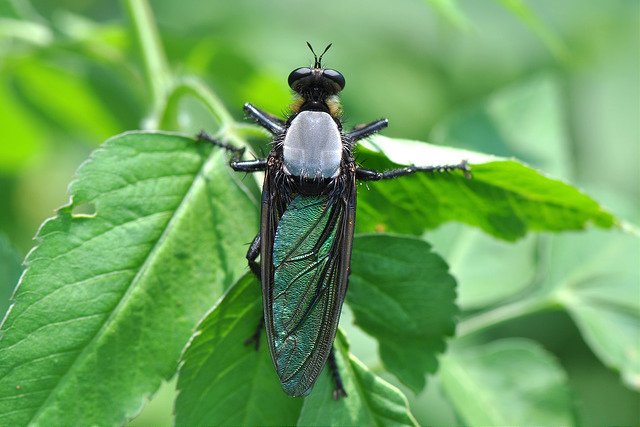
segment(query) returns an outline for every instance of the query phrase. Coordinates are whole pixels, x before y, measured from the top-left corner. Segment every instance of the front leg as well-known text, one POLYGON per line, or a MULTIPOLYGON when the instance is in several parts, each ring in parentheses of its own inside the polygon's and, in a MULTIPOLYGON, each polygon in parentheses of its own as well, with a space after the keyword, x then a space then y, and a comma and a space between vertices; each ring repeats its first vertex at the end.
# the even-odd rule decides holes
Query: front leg
POLYGON ((252 118, 261 126, 271 133, 271 134, 276 135, 283 133, 285 128, 284 126, 284 122, 272 115, 261 110, 249 103, 245 103, 243 108, 246 114, 252 118))
POLYGON ((241 160, 242 156, 245 152, 245 148, 239 148, 223 142, 214 138, 203 130, 197 136, 198 141, 202 142, 206 142, 232 153, 232 157, 229 163, 230 166, 233 170, 248 173, 252 172, 265 171, 267 164, 267 160, 265 159, 246 160, 246 161, 241 160))
POLYGON ((384 119, 380 119, 365 125, 357 126, 351 131, 346 134, 349 139, 354 142, 367 137, 387 127, 388 125, 388 121, 385 117, 384 119))
POLYGON ((267 159, 256 159, 254 160, 249 160, 243 161, 237 160, 233 160, 229 162, 230 167, 235 171, 244 172, 248 173, 265 171, 267 166, 267 159))
POLYGON ((402 168, 390 170, 382 172, 360 168, 356 168, 356 178, 360 180, 369 181, 373 181, 384 180, 412 174, 418 172, 425 172, 429 173, 440 172, 447 172, 453 170, 462 170, 466 178, 471 178, 470 168, 466 160, 459 163, 460 164, 423 167, 412 165, 402 168))

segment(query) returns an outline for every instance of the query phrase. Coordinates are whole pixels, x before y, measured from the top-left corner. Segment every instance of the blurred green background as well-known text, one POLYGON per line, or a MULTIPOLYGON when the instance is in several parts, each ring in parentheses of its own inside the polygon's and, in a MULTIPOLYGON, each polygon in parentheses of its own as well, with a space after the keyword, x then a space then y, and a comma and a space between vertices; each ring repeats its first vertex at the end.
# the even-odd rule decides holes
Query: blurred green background
MULTIPOLYGON (((176 75, 194 75, 204 80, 239 121, 245 100, 277 114, 285 112, 291 97, 285 79, 292 69, 313 64, 305 43, 308 39, 319 50, 330 42, 334 44, 322 63, 343 73, 347 82, 342 98, 347 126, 386 116, 391 122, 385 135, 460 145, 501 155, 522 155, 528 151, 494 145, 491 130, 484 127, 482 117, 476 117, 465 138, 439 132, 440 126, 460 114, 478 115, 477 105, 491 105, 491 95, 533 80, 545 80, 557 102, 547 107, 562 135, 559 147, 544 141, 532 149, 560 155, 551 173, 563 177, 589 193, 619 216, 636 223, 640 220, 640 26, 640 1, 626 0, 584 2, 579 0, 478 1, 410 0, 384 1, 182 1, 160 0, 151 2, 170 67, 176 75)), ((124 7, 120 3, 94 0, 29 1, 0 2, 0 235, 0 250, 10 252, 15 260, 27 254, 39 224, 67 201, 66 188, 77 166, 106 138, 127 130, 145 128, 154 103, 143 69, 141 53, 124 7)), ((496 337, 514 335, 533 337, 556 354, 568 372, 581 418, 585 424, 637 424, 640 411, 639 396, 625 388, 614 373, 604 368, 588 349, 565 314, 551 313, 513 323, 492 332, 496 337)), ((202 128, 214 131, 217 125, 197 101, 185 100, 174 129, 191 134, 202 128)), ((451 423, 456 420, 431 386, 419 399, 421 409, 416 414, 424 424, 451 423)), ((168 423, 172 393, 169 385, 136 423, 143 425, 168 423)), ((13 261, 0 270, 9 283, 1 291, 8 295, 19 273, 13 261)), ((366 355, 372 343, 356 338, 355 352, 366 355)), ((546 163, 531 155, 524 160, 544 169, 546 163)))

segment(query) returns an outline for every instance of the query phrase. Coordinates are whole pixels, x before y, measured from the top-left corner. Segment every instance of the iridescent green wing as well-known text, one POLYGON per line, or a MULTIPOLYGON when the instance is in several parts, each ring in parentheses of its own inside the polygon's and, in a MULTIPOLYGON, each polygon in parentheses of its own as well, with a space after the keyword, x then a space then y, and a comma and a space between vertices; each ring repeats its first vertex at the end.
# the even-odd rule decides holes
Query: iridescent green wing
POLYGON ((284 390, 290 395, 298 396, 307 394, 320 374, 332 347, 346 290, 355 211, 355 188, 349 187, 341 197, 331 198, 325 195, 314 196, 296 195, 287 206, 278 223, 273 238, 273 247, 271 271, 268 276, 265 298, 265 317, 268 337, 273 360, 284 390))

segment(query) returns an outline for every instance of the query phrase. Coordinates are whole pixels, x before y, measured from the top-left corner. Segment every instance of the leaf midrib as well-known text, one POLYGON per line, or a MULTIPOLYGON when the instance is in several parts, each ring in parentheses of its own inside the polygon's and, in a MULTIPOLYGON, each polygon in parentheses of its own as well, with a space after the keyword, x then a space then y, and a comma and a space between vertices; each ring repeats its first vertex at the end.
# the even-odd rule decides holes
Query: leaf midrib
POLYGON ((74 367, 88 354, 88 349, 93 348, 98 338, 103 336, 109 325, 114 322, 121 311, 128 301, 128 297, 136 288, 136 284, 147 270, 155 255, 166 239, 175 222, 185 205, 186 201, 190 200, 192 193, 197 186, 196 184, 203 179, 203 173, 214 160, 217 152, 213 150, 204 162, 203 161, 190 186, 171 216, 165 228, 145 259, 138 271, 131 281, 129 286, 112 312, 88 343, 84 346, 84 350, 80 351, 77 357, 69 364, 69 368, 50 391, 46 399, 39 405, 38 409, 27 424, 35 423, 37 419, 47 407, 47 403, 52 399, 56 392, 67 380, 74 367))
POLYGON ((376 426, 381 426, 383 425, 374 414, 375 414, 371 403, 368 398, 365 387, 362 383, 360 378, 356 372, 352 361, 348 349, 346 352, 341 349, 342 354, 344 363, 348 365, 351 376, 361 398, 361 400, 366 408, 369 415, 371 419, 376 426))

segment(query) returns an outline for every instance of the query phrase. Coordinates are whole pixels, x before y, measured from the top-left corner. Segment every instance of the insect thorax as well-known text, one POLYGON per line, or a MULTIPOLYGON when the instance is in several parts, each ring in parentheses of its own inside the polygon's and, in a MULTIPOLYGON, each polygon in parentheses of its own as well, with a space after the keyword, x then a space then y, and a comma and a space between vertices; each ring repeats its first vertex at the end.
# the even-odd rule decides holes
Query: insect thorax
POLYGON ((339 175, 343 149, 341 134, 335 121, 329 114, 319 111, 301 111, 292 121, 286 133, 283 143, 283 157, 285 173, 306 178, 330 178, 339 175))

